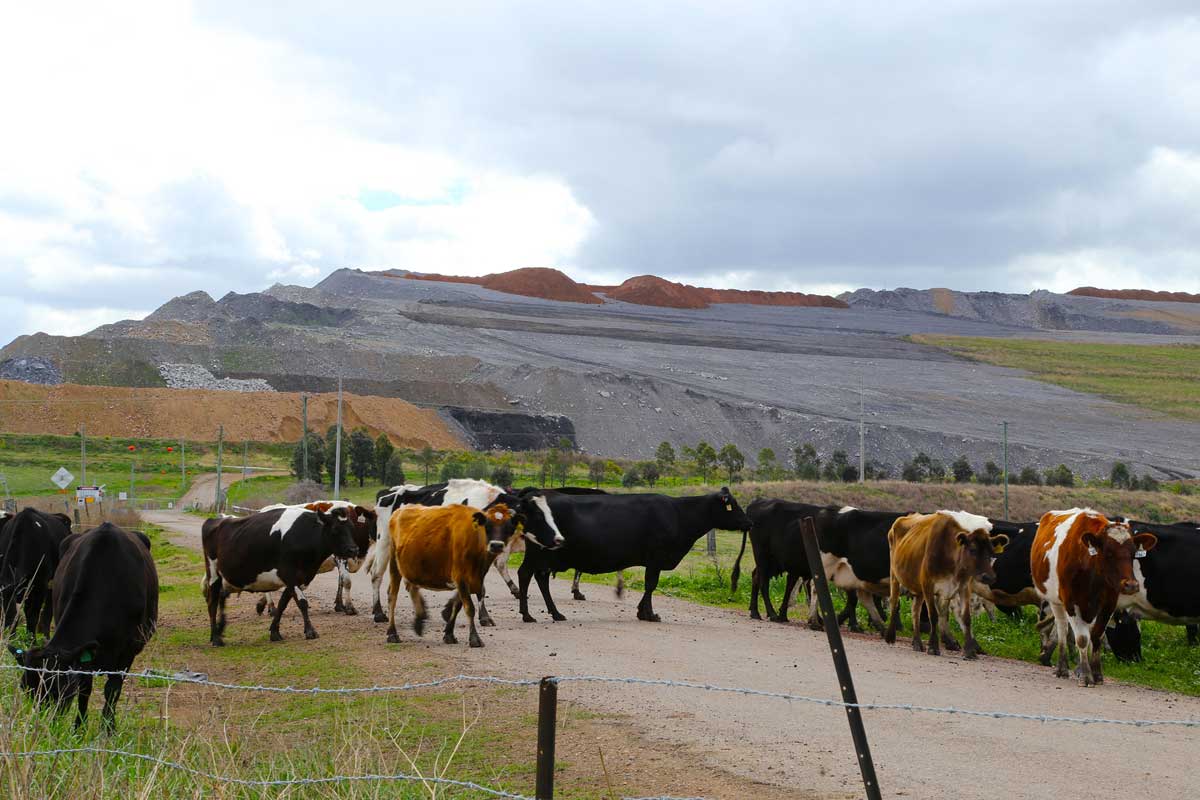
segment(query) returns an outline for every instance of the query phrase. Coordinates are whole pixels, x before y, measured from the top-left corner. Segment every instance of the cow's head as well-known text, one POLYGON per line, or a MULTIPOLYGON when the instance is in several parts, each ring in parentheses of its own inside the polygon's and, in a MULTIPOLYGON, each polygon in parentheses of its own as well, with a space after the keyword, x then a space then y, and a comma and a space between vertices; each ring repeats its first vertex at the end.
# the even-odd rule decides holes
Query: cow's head
POLYGON ((548 550, 554 550, 562 546, 565 540, 555 521, 547 497, 539 490, 534 489, 522 491, 514 504, 523 520, 519 530, 526 540, 548 550))
POLYGON ((340 558, 353 558, 358 557, 359 549, 354 539, 354 531, 350 508, 339 506, 331 508, 327 511, 317 510, 315 512, 321 525, 323 535, 334 556, 340 558))
POLYGON ((752 529, 752 522, 742 509, 727 487, 722 487, 714 496, 718 503, 715 518, 712 522, 712 527, 716 529, 748 531, 752 529))
POLYGON ((475 524, 484 530, 489 552, 493 555, 499 555, 517 535, 524 521, 522 515, 514 513, 505 503, 495 503, 483 511, 477 511, 474 515, 475 524))
POLYGON ((64 707, 79 694, 83 676, 79 672, 90 671, 98 654, 99 646, 95 640, 78 647, 66 650, 42 647, 25 650, 10 644, 9 649, 19 666, 24 667, 21 680, 23 688, 40 702, 54 702, 60 709, 64 707))
POLYGON ((1101 531, 1085 530, 1081 538, 1086 550, 1086 557, 1107 588, 1126 594, 1136 594, 1140 587, 1133 573, 1133 559, 1142 557, 1157 545, 1157 537, 1151 533, 1132 534, 1128 522, 1109 522, 1101 531))
POLYGON ((995 557, 1002 553, 1009 542, 1009 537, 1004 534, 991 534, 989 529, 981 527, 968 531, 960 527, 955 537, 958 548, 955 558, 955 571, 957 575, 969 576, 985 585, 991 585, 996 579, 993 563, 995 557))

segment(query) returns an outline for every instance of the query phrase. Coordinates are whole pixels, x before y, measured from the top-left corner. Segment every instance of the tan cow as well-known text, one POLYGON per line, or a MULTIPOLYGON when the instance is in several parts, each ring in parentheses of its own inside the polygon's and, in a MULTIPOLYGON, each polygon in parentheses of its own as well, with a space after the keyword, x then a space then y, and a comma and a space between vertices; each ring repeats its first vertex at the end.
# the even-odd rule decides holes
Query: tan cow
POLYGON ((390 582, 388 591, 389 613, 388 643, 400 642, 395 625, 395 607, 401 581, 405 580, 414 608, 414 631, 422 636, 427 613, 420 588, 457 591, 457 596, 447 608, 444 643, 457 643, 453 630, 459 609, 465 608, 469 622, 471 647, 482 647, 483 643, 476 630, 474 597, 483 597, 484 578, 496 557, 521 535, 524 518, 512 512, 505 504, 496 503, 483 512, 465 505, 434 507, 407 505, 394 512, 389 521, 389 535, 392 546, 388 562, 390 582))
POLYGON ((890 580, 890 615, 884 639, 894 644, 898 617, 899 594, 902 587, 912 593, 913 650, 923 651, 920 629, 921 607, 926 607, 930 624, 928 651, 930 655, 940 655, 939 638, 944 639, 949 650, 960 649, 948 629, 948 613, 952 602, 965 636, 963 659, 974 659, 981 650, 972 633, 970 601, 974 580, 990 583, 996 578, 991 563, 1009 541, 1007 535, 991 535, 991 524, 987 518, 961 511, 942 510, 931 514, 911 514, 897 519, 888 534, 891 559, 890 580))

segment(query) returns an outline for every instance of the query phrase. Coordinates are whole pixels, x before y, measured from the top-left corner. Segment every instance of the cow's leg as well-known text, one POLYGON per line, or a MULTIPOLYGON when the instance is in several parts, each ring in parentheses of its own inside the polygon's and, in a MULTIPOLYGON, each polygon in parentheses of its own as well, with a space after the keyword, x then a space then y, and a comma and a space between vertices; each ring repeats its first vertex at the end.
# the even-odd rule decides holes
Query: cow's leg
POLYGON ((40 618, 37 628, 39 633, 45 638, 49 637, 53 613, 53 604, 52 591, 47 591, 41 610, 40 618))
POLYGON ((846 593, 846 602, 843 611, 836 617, 839 624, 847 623, 848 630, 852 632, 859 632, 861 629, 858 621, 857 612, 859 601, 858 591, 849 589, 846 593))
MULTIPOLYGON (((889 616, 887 626, 882 632, 882 638, 890 644, 894 644, 897 630, 899 603, 900 584, 893 573, 891 577, 889 596, 889 616)), ((919 644, 919 640, 914 644, 919 644)))
POLYGON ((1068 654, 1068 640, 1070 633, 1070 622, 1065 607, 1057 603, 1050 603, 1050 609, 1053 616, 1059 653, 1055 673, 1056 677, 1063 678, 1070 677, 1068 654))
POLYGON ((346 559, 334 559, 338 575, 338 587, 335 602, 335 611, 351 616, 358 615, 351 598, 352 578, 346 559))
POLYGON ((373 603, 372 610, 374 622, 378 623, 388 621, 389 617, 384 612, 381 602, 381 585, 384 573, 392 560, 390 536, 381 536, 375 543, 372 558, 368 558, 367 562, 370 567, 373 603))
POLYGON ((115 714, 116 706, 122 691, 124 678, 122 674, 108 675, 104 688, 105 707, 102 713, 103 726, 106 732, 111 733, 115 732, 115 714))
POLYGON ((293 597, 294 591, 292 586, 286 586, 282 593, 270 626, 269 633, 270 641, 275 642, 282 641, 282 637, 279 630, 281 618, 286 607, 289 602, 293 597))
POLYGON ((789 621, 787 615, 787 611, 789 606, 789 602, 794 595, 799 578, 799 574, 794 572, 788 572, 786 575, 785 591, 779 613, 774 621, 785 624, 789 621))
POLYGON ((1038 661, 1044 666, 1050 666, 1054 652, 1058 643, 1059 637, 1055 615, 1050 609, 1048 604, 1044 604, 1038 607, 1038 617, 1036 625, 1041 642, 1041 649, 1038 661))
POLYGON ((486 608, 485 603, 486 591, 482 586, 480 591, 476 596, 478 599, 478 624, 482 627, 494 627, 495 623, 486 608))
POLYGON ((448 607, 450 612, 445 622, 445 626, 443 638, 443 642, 447 644, 457 644, 457 640, 454 634, 454 629, 459 611, 463 606, 462 599, 462 593, 460 592, 451 598, 450 603, 448 607))
POLYGON ((24 610, 26 618, 26 627, 31 636, 36 636, 39 627, 44 598, 44 590, 32 585, 27 589, 24 605, 24 610))
POLYGON ((971 599, 973 592, 968 581, 959 592, 955 609, 959 623, 964 635, 963 658, 967 660, 974 660, 982 651, 973 634, 972 626, 971 599))
POLYGON ((815 582, 809 580, 806 584, 809 612, 806 622, 809 629, 817 631, 823 630, 824 626, 823 620, 819 608, 817 594, 815 590, 815 582))
POLYGON ((1091 670, 1095 685, 1101 685, 1104 681, 1102 669, 1102 662, 1103 640, 1106 623, 1101 615, 1093 625, 1090 634, 1091 670))
POLYGON ((865 600, 862 604, 867 612, 870 625, 877 631, 883 631, 886 624, 880 609, 881 598, 875 594, 868 593, 865 600))
POLYGON ((517 586, 513 581, 510 575, 507 565, 510 553, 507 548, 499 554, 493 564, 494 569, 500 574, 514 597, 519 597, 519 591, 517 586))
MULTIPOLYGON (((386 639, 388 643, 400 643, 395 623, 395 610, 396 602, 401 586, 401 576, 394 560, 390 560, 388 565, 389 577, 388 602, 388 611, 387 618, 389 622, 386 639)), ((419 602, 423 610, 423 605, 418 592, 414 595, 416 588, 410 583, 408 587, 415 611, 419 602)), ((423 619, 419 620, 414 615, 414 629, 420 636, 423 632, 423 619)))
POLYGON ((1200 625, 1185 625, 1187 644, 1190 646, 1197 646, 1200 642, 1200 625))
MULTIPOLYGON (((407 586, 414 612, 413 627, 414 632, 419 636, 423 636, 425 623, 428 617, 427 606, 418 586, 410 582, 407 586)), ((451 619, 456 612, 453 608, 451 612, 451 619)))
POLYGON ((518 570, 519 594, 518 593, 519 609, 522 617, 522 621, 526 623, 534 623, 537 621, 529 614, 528 603, 528 589, 530 581, 533 575, 532 569, 527 569, 524 562, 518 570))
POLYGON ((928 614, 930 625, 930 632, 928 637, 927 654, 934 656, 941 656, 941 629, 947 625, 947 608, 942 607, 939 603, 939 599, 933 591, 929 590, 925 594, 923 604, 928 614))
POLYGON ((751 582, 751 588, 749 608, 750 618, 756 620, 761 620, 761 616, 758 608, 759 588, 759 571, 756 566, 752 571, 751 582))
POLYGON ((206 596, 210 622, 210 641, 213 646, 224 646, 223 635, 226 622, 224 610, 225 593, 222 579, 217 575, 213 582, 206 587, 206 596))
POLYGON ((293 591, 296 601, 301 613, 304 627, 305 638, 310 640, 318 638, 318 633, 312 625, 310 620, 309 611, 309 604, 301 587, 296 587, 293 591))
POLYGON ((761 595, 764 605, 764 610, 768 620, 777 621, 777 613, 771 601, 770 588, 770 578, 764 577, 760 582, 760 587, 761 595))
POLYGON ((258 600, 255 607, 256 613, 257 615, 261 616, 267 608, 269 600, 268 593, 264 593, 258 600))
POLYGON ((581 570, 575 569, 572 585, 572 593, 573 599, 580 601, 585 601, 586 597, 580 590, 581 570))
POLYGON ((539 571, 535 576, 546 606, 554 621, 565 621, 566 617, 560 613, 556 606, 550 593, 549 580, 549 571, 539 571))
POLYGON ((625 583, 623 570, 619 570, 617 574, 616 595, 618 599, 622 598, 625 592, 625 583))
POLYGON ((1095 678, 1093 672, 1093 642, 1091 628, 1080 617, 1070 616, 1070 623, 1073 639, 1078 649, 1078 662, 1075 673, 1081 687, 1092 687, 1095 683, 1095 678))
MULTIPOLYGON (((660 578, 660 570, 655 568, 646 568, 644 582, 645 588, 643 597, 638 606, 637 618, 644 621, 659 622, 661 617, 653 612, 652 601, 652 595, 660 578)), ((770 613, 769 601, 768 599, 768 610, 770 613)))
POLYGON ((93 676, 90 674, 80 676, 78 693, 77 698, 77 713, 74 725, 77 728, 82 727, 86 721, 87 713, 90 697, 93 687, 93 676))
POLYGON ((470 591, 465 583, 460 582, 459 587, 459 594, 469 622, 469 646, 473 648, 485 646, 477 631, 475 621, 475 610, 470 591))

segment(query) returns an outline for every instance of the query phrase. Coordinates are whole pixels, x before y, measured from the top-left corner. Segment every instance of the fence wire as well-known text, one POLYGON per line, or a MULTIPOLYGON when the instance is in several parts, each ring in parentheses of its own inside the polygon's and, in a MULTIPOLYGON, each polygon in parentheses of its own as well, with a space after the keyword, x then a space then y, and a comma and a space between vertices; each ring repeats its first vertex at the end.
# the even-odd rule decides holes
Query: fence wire
MULTIPOLYGON (((885 711, 902 711, 1053 723, 1130 726, 1139 728, 1158 727, 1200 728, 1200 720, 1182 719, 1120 719, 1097 717, 1077 717, 990 710, 980 710, 898 703, 847 703, 841 700, 750 688, 663 679, 590 675, 549 677, 550 681, 560 685, 568 683, 600 683, 668 687, 778 699, 830 707, 885 711)), ((540 679, 516 679, 462 674, 424 681, 362 687, 301 687, 254 684, 238 684, 214 681, 202 676, 144 671, 139 672, 72 670, 27 667, 0 664, 0 670, 33 672, 47 675, 112 676, 170 683, 197 685, 229 690, 300 695, 362 695, 392 693, 434 688, 457 683, 484 684, 523 687, 538 686, 540 679)))

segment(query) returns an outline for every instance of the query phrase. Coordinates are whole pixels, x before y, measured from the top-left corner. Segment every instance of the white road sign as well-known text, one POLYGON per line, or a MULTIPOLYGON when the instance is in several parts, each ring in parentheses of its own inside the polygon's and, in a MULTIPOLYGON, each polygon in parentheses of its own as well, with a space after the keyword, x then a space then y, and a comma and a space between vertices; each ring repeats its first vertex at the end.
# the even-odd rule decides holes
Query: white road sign
POLYGON ((74 475, 64 468, 60 467, 53 475, 50 480, 61 489, 65 489, 74 479, 74 475))

